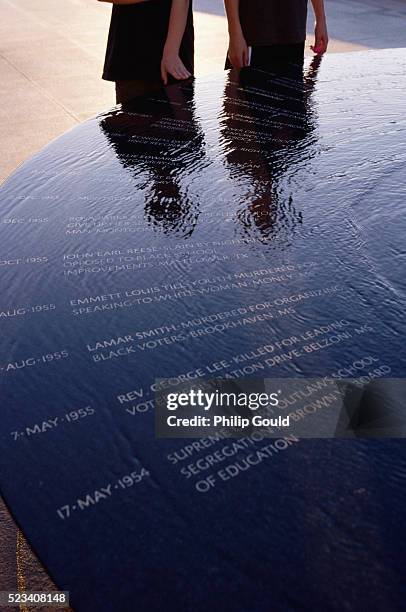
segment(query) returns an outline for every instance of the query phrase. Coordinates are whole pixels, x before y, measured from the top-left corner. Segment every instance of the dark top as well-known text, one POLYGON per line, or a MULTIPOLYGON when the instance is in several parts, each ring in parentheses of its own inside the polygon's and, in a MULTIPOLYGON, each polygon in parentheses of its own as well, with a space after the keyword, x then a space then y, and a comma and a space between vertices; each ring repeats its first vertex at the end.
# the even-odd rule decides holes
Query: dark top
POLYGON ((240 18, 242 29, 248 45, 253 46, 258 46, 280 44, 292 44, 304 42, 306 37, 307 4, 307 0, 240 0, 240 18))
MULTIPOLYGON (((129 5, 113 5, 103 75, 103 79, 113 81, 138 79, 161 80, 160 65, 167 34, 172 0, 150 0, 139 4, 129 5)), ((193 74, 194 38, 192 2, 190 2, 188 18, 186 27, 180 50, 180 56, 187 69, 193 74)))

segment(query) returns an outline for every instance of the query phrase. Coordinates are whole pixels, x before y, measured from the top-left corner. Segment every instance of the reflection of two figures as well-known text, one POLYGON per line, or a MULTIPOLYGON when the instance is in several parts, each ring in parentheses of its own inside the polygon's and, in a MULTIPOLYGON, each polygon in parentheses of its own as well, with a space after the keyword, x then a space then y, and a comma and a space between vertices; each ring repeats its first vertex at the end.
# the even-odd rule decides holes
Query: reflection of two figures
POLYGON ((186 82, 181 84, 165 88, 151 96, 138 98, 103 117, 100 124, 103 131, 124 168, 130 170, 137 182, 137 187, 144 195, 145 201, 144 212, 147 223, 156 229, 183 237, 187 237, 191 235, 197 222, 200 211, 198 198, 189 196, 188 176, 204 158, 204 140, 203 133, 195 117, 194 94, 194 82, 186 82))
MULTIPOLYGON (((227 74, 220 128, 223 151, 233 184, 233 196, 229 198, 230 206, 237 202, 239 225, 243 227, 245 235, 267 242, 273 236, 289 235, 301 219, 300 212, 296 212, 290 195, 281 197, 289 185, 289 178, 301 164, 306 163, 315 153, 314 119, 311 102, 311 95, 315 85, 320 58, 316 57, 304 74, 302 66, 284 62, 274 63, 267 72, 247 68, 238 73, 232 71, 227 74)), ((191 236, 197 223, 200 212, 199 194, 193 193, 193 179, 197 177, 206 160, 204 135, 196 118, 194 96, 194 82, 187 81, 166 88, 152 95, 136 99, 101 118, 101 127, 123 167, 130 171, 135 180, 135 189, 143 194, 145 200, 144 211, 147 223, 155 229, 181 237, 191 236)))
POLYGON ((226 84, 221 119, 221 140, 227 166, 233 181, 238 209, 237 217, 247 238, 254 238, 265 243, 276 237, 287 240, 301 222, 301 212, 295 209, 292 193, 295 172, 316 154, 315 120, 311 97, 315 87, 321 56, 316 56, 305 72, 302 65, 284 62, 274 62, 266 72, 245 68, 239 72, 231 71, 226 84))

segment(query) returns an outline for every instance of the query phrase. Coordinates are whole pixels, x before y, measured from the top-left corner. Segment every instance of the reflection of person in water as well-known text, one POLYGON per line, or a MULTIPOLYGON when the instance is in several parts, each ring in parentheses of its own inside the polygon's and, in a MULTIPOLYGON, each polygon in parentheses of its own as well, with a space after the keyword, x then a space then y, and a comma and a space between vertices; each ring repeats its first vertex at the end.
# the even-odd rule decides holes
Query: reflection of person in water
POLYGON ((145 195, 145 215, 148 223, 156 229, 188 238, 193 232, 199 215, 199 204, 196 198, 191 199, 189 187, 184 179, 192 167, 204 158, 204 141, 203 134, 195 116, 194 97, 194 82, 188 81, 182 84, 167 87, 153 96, 136 99, 122 108, 103 117, 101 121, 101 126, 123 167, 129 170, 139 183, 138 189, 145 195))
POLYGON ((315 125, 311 101, 321 57, 315 56, 305 74, 301 65, 284 62, 273 62, 268 73, 247 68, 229 73, 224 95, 221 136, 227 162, 231 172, 231 177, 246 188, 238 188, 242 194, 237 215, 242 225, 245 236, 267 242, 272 238, 290 235, 296 226, 301 223, 301 213, 296 211, 291 194, 283 194, 284 183, 288 183, 287 178, 297 166, 314 154, 314 133, 315 125))

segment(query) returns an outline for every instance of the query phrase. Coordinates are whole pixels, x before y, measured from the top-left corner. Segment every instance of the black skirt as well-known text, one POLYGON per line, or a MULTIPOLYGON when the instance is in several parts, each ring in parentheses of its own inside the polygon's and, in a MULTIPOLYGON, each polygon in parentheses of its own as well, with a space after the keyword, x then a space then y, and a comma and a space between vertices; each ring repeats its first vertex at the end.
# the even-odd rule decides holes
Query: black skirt
MULTIPOLYGON (((103 75, 103 79, 113 81, 138 79, 155 81, 161 79, 160 67, 164 45, 166 40, 172 3, 172 0, 150 0, 139 4, 129 5, 113 5, 103 75)), ((192 2, 190 2, 189 12, 185 31, 180 49, 180 56, 187 69, 193 74, 194 68, 194 36, 192 2)))

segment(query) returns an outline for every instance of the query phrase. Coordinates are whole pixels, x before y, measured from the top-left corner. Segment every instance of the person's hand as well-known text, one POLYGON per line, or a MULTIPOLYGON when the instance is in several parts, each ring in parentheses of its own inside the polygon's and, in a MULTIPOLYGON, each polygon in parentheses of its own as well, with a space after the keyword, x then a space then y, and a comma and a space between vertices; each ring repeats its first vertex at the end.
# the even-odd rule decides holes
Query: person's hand
POLYGON ((165 85, 169 84, 168 83, 168 78, 170 74, 173 77, 178 80, 183 80, 191 77, 191 73, 187 70, 179 56, 179 54, 168 49, 164 49, 164 51, 161 63, 161 73, 162 79, 165 85))
POLYGON ((230 62, 233 67, 239 69, 245 67, 249 65, 249 56, 248 47, 245 39, 242 33, 241 34, 230 36, 228 52, 228 57, 230 62))
POLYGON ((324 54, 327 50, 329 40, 326 21, 324 20, 322 21, 317 21, 315 27, 315 44, 311 48, 314 53, 318 55, 324 54))

